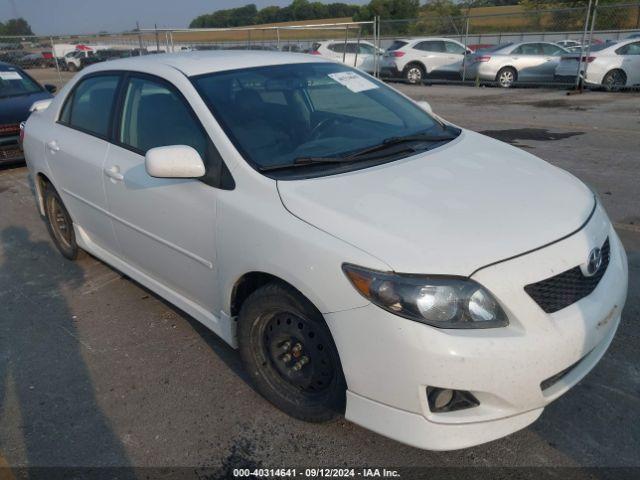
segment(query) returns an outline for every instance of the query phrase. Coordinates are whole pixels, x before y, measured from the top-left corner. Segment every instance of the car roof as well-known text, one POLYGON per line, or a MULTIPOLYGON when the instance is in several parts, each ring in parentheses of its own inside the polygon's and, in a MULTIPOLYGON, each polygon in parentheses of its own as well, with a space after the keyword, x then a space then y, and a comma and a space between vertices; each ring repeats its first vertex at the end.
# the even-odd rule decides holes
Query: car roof
POLYGON ((451 41, 456 43, 460 43, 457 40, 449 38, 441 37, 416 37, 418 38, 406 39, 401 39, 399 40, 410 42, 435 41, 451 41))
POLYGON ((331 60, 319 56, 295 53, 271 51, 229 50, 215 50, 213 51, 198 51, 167 54, 158 54, 138 56, 122 59, 112 60, 88 67, 94 72, 105 70, 123 70, 144 71, 146 67, 151 68, 162 65, 178 70, 187 76, 193 76, 210 73, 255 67, 301 63, 332 63, 331 60))

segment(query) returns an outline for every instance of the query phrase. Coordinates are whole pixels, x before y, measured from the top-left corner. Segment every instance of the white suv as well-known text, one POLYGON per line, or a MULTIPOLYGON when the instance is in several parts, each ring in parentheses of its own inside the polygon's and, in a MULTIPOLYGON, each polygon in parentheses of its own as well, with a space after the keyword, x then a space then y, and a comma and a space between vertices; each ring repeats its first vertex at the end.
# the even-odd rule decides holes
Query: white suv
POLYGON ((332 40, 319 42, 313 44, 311 54, 316 55, 320 55, 346 64, 360 69, 369 73, 373 73, 375 68, 375 54, 377 50, 381 59, 384 52, 380 49, 377 49, 374 44, 367 41, 360 41, 350 40, 346 42, 342 40, 332 40))
POLYGON ((460 78, 460 69, 466 52, 471 53, 471 49, 466 49, 463 44, 452 39, 428 37, 430 38, 399 39, 394 41, 385 53, 381 65, 381 72, 382 76, 394 79, 403 79, 412 85, 421 83, 427 78, 460 78))
POLYGON ((347 66, 315 56, 273 52, 216 51, 146 56, 91 65, 70 81, 48 107, 38 103, 25 128, 24 149, 41 212, 60 253, 72 260, 84 249, 189 313, 238 350, 257 392, 299 420, 323 421, 345 411, 346 419, 416 447, 439 450, 462 448, 502 437, 533 422, 547 405, 567 391, 594 367, 614 338, 626 297, 628 272, 625 250, 595 194, 576 178, 522 150, 450 124, 431 115, 428 105, 418 104, 378 80, 347 66))

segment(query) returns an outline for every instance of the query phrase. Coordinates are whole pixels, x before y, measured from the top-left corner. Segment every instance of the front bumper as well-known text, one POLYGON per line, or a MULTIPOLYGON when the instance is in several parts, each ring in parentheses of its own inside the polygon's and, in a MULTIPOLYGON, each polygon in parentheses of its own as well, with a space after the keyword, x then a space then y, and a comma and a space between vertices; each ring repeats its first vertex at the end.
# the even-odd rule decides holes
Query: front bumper
POLYGON ((509 327, 483 330, 441 330, 395 316, 373 305, 325 315, 336 342, 349 388, 346 417, 358 424, 410 445, 433 450, 450 450, 480 444, 506 435, 524 427, 535 420, 546 405, 563 394, 592 369, 611 343, 619 322, 627 291, 627 265, 624 250, 604 211, 599 206, 585 229, 568 238, 535 252, 482 269, 472 277, 491 291, 499 300, 510 319, 509 327), (607 271, 592 294, 556 313, 546 314, 524 291, 523 286, 584 263, 591 248, 602 244, 608 235, 611 245, 611 257, 607 271), (437 414, 430 411, 426 394, 427 386, 469 391, 480 401, 479 407, 437 414), (541 383, 570 367, 569 371, 543 391, 541 383))
POLYGON ((0 164, 9 163, 20 162, 24 160, 24 156, 23 151, 19 143, 19 136, 11 136, 7 137, 0 137, 0 164))

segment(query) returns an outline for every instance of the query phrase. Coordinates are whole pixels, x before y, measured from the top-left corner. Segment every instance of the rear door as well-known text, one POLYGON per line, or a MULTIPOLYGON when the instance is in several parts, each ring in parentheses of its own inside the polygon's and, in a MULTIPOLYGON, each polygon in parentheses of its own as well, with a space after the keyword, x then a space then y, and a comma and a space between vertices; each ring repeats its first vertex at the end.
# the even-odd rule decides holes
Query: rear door
POLYGON ((566 50, 559 46, 551 43, 542 43, 541 47, 546 61, 542 64, 540 73, 542 81, 548 82, 552 82, 554 79, 556 69, 560 63, 562 55, 568 53, 566 50))
POLYGON ((446 65, 449 60, 448 55, 445 51, 444 41, 434 40, 418 42, 413 48, 417 55, 417 56, 426 67, 429 76, 441 76, 446 73, 446 65))
POLYGON ((637 42, 629 43, 616 51, 617 54, 622 56, 622 67, 627 77, 627 85, 631 86, 640 84, 640 41, 637 42))
POLYGON ((108 142, 117 89, 123 76, 116 73, 103 73, 85 76, 74 88, 65 101, 59 118, 52 126, 45 140, 45 154, 53 176, 53 181, 67 208, 75 224, 80 227, 89 236, 91 241, 112 253, 117 249, 113 228, 107 213, 107 204, 103 184, 103 167, 109 148, 108 142))
POLYGON ((466 50, 463 46, 455 42, 449 41, 445 41, 444 44, 448 62, 443 65, 442 69, 449 77, 456 77, 460 75, 460 72, 465 55, 466 50))
POLYGON ((119 255, 131 265, 164 286, 203 307, 209 312, 214 312, 217 304, 214 262, 217 195, 221 191, 209 184, 222 160, 187 101, 174 86, 159 78, 140 74, 132 74, 126 78, 113 138, 114 145, 110 149, 105 167, 104 185, 120 250, 119 255), (178 179, 156 178, 149 176, 145 168, 145 154, 151 148, 169 145, 189 145, 199 152, 207 168, 207 173, 203 179, 178 179))
POLYGON ((518 72, 518 80, 527 82, 538 81, 544 78, 545 65, 547 59, 543 51, 542 44, 538 43, 525 43, 514 49, 511 54, 512 62, 518 72))

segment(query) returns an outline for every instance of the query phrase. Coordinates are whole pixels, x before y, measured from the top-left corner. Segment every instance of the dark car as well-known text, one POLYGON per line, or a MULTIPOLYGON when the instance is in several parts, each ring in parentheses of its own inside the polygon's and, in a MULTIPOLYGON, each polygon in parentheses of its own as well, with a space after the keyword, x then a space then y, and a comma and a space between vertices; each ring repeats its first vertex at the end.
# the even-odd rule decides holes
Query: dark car
POLYGON ((19 143, 20 123, 26 120, 29 115, 29 110, 32 104, 39 100, 52 98, 52 94, 57 88, 52 85, 42 86, 20 68, 0 61, 0 164, 17 162, 23 160, 23 154, 19 143))

